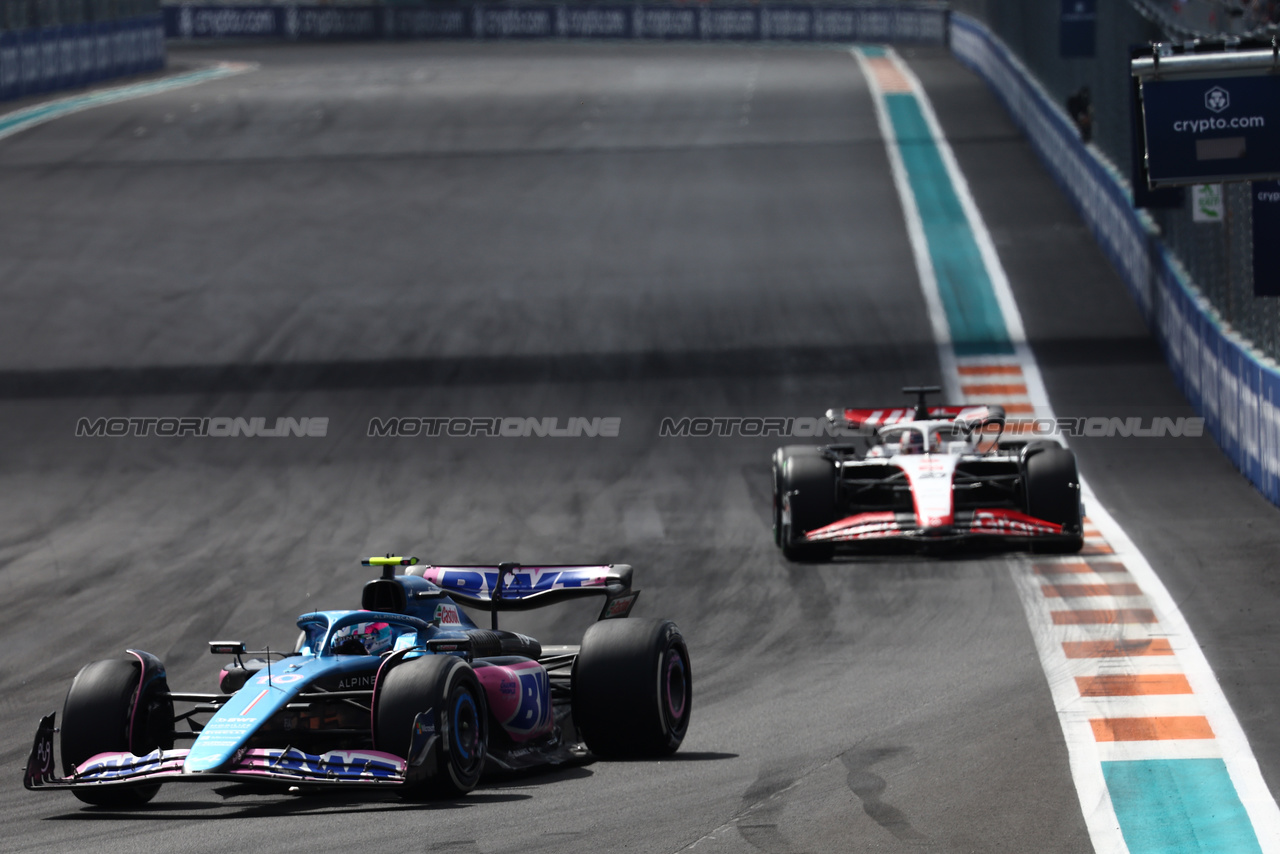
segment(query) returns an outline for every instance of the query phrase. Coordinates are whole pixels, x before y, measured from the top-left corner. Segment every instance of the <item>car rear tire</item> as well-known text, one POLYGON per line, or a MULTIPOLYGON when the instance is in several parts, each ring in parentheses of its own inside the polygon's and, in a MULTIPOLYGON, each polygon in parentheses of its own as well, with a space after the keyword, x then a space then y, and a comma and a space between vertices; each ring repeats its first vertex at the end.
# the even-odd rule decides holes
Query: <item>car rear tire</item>
MULTIPOLYGON (((169 692, 164 679, 153 681, 141 697, 137 696, 142 673, 141 663, 131 660, 103 660, 86 665, 75 677, 65 700, 61 728, 61 745, 64 773, 70 775, 79 764, 100 753, 123 752, 144 755, 158 748, 172 749, 174 715, 172 701, 159 695, 169 692), (135 699, 139 707, 135 716, 135 699)), ((131 786, 111 786, 72 789, 73 795, 90 805, 121 808, 141 806, 151 800, 160 789, 159 783, 131 786)))
POLYGON ((1075 456, 1069 449, 1054 445, 1026 456, 1026 498, 1028 515, 1061 525, 1067 537, 1063 540, 1047 541, 1036 544, 1035 551, 1051 553, 1070 553, 1079 551, 1083 544, 1083 528, 1082 524, 1079 480, 1075 456))
POLYGON ((413 725, 419 713, 433 711, 437 714, 436 774, 421 785, 404 789, 403 795, 413 799, 428 797, 450 798, 464 795, 476 787, 485 764, 488 739, 488 716, 484 693, 472 668, 459 657, 440 654, 404 660, 394 665, 381 676, 374 702, 374 741, 377 749, 410 759, 413 725))
POLYGON ((692 700, 692 676, 688 650, 677 626, 668 620, 626 618, 596 622, 585 633, 573 670, 572 702, 575 727, 590 750, 601 757, 662 757, 676 752, 688 730, 692 700))
POLYGON ((822 455, 820 447, 793 446, 781 449, 775 457, 775 495, 777 538, 786 559, 796 562, 816 562, 831 560, 835 547, 828 543, 808 543, 803 540, 804 534, 836 521, 836 470, 833 462, 822 455), (784 499, 790 505, 789 521, 782 509, 784 499))

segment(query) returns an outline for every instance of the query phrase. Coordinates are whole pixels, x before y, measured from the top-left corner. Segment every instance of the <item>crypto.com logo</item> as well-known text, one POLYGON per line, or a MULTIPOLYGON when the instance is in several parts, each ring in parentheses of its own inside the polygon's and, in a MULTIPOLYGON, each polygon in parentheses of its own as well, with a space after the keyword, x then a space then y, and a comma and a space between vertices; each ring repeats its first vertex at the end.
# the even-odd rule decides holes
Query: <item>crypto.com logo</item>
POLYGON ((1214 86, 1205 93, 1205 105, 1207 109, 1215 113, 1219 113, 1226 109, 1230 106, 1230 97, 1228 91, 1220 86, 1214 86))

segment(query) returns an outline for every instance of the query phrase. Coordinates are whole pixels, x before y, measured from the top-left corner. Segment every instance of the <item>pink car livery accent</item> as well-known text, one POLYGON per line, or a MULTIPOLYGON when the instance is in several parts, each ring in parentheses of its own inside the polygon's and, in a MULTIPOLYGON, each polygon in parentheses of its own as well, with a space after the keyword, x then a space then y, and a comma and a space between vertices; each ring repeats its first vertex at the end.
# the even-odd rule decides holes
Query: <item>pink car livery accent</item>
POLYGON ((128 658, 93 662, 80 669, 68 692, 59 729, 55 711, 41 717, 22 780, 27 790, 69 791, 87 804, 120 808, 141 807, 166 783, 251 780, 265 791, 303 785, 390 788, 412 797, 465 795, 484 775, 612 757, 661 757, 676 752, 687 732, 692 684, 687 646, 674 622, 658 619, 628 619, 639 592, 632 587, 632 568, 626 564, 525 567, 515 564, 413 568, 418 559, 389 555, 360 561, 382 569, 381 576, 364 582, 357 609, 313 611, 298 616, 299 639, 293 651, 251 650, 241 640, 211 640, 208 652, 235 658, 219 671, 218 693, 170 691, 161 659, 140 650, 127 650, 128 658), (544 647, 535 639, 500 627, 501 612, 527 610, 586 597, 602 599, 603 608, 579 644, 544 647), (489 628, 480 628, 459 605, 490 611, 489 628), (57 741, 61 742, 63 774, 54 764, 57 741))
MULTIPOLYGON (((225 773, 264 777, 281 780, 349 782, 354 781, 368 782, 380 780, 390 783, 401 783, 406 766, 404 759, 385 752, 370 750, 337 750, 318 755, 312 755, 293 748, 277 749, 257 749, 239 750, 225 773)), ((162 777, 182 774, 184 765, 191 751, 187 749, 157 750, 141 756, 123 752, 98 754, 77 766, 74 777, 88 781, 108 782, 162 777)))
POLYGON ((508 663, 477 662, 475 673, 485 690, 491 714, 514 741, 521 742, 549 734, 554 726, 547 673, 544 667, 536 661, 525 660, 508 663))

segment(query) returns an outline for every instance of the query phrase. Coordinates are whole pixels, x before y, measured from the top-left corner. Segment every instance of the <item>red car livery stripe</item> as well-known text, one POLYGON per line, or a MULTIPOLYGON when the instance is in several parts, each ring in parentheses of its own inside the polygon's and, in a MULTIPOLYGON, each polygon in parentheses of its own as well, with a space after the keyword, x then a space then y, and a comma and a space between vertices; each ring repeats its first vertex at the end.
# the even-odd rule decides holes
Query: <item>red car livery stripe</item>
MULTIPOLYGON (((954 522, 953 531, 955 535, 1026 537, 1054 536, 1063 534, 1062 526, 1013 510, 993 508, 975 510, 972 514, 954 522)), ((816 542, 838 542, 922 535, 926 529, 899 521, 899 515, 888 511, 855 514, 808 533, 804 539, 816 542)))

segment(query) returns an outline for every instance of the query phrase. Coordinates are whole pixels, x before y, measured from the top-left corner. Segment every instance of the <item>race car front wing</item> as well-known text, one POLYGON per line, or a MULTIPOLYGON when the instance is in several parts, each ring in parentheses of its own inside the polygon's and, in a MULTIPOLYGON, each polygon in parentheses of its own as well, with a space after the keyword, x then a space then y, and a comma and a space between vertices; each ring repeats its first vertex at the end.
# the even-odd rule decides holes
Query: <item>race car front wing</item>
POLYGON ((873 540, 900 539, 927 541, 989 537, 1018 540, 1054 539, 1073 536, 1073 532, 1064 530, 1063 526, 1010 509, 992 508, 957 513, 951 524, 934 527, 921 527, 912 513, 886 511, 858 513, 806 533, 804 541, 816 543, 854 543, 873 540))
POLYGON ((118 786, 166 782, 249 781, 278 783, 285 787, 295 785, 321 785, 393 787, 415 784, 435 774, 435 714, 430 711, 419 714, 414 726, 409 760, 376 750, 336 750, 316 756, 292 747, 245 749, 236 753, 230 762, 214 771, 189 773, 184 768, 191 749, 157 749, 143 756, 123 751, 98 754, 77 765, 68 777, 57 775, 54 762, 55 713, 47 714, 40 722, 24 776, 24 787, 30 790, 56 790, 83 787, 118 786))

